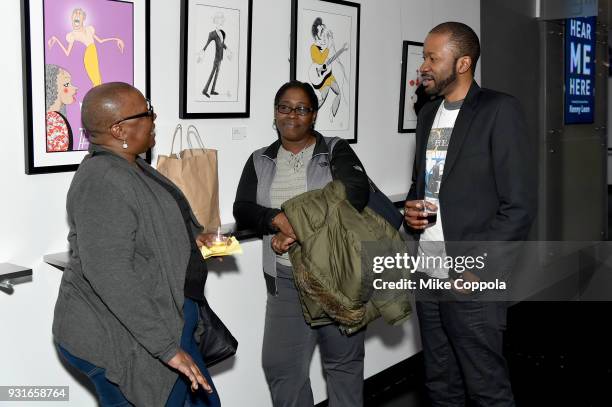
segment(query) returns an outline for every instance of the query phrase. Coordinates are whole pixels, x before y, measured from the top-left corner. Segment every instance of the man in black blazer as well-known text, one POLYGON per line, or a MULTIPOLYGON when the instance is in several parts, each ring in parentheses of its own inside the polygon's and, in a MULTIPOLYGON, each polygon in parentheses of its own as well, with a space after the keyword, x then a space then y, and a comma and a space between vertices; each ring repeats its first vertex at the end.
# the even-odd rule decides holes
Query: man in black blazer
MULTIPOLYGON (((425 92, 439 97, 422 108, 418 116, 416 135, 416 153, 411 186, 405 205, 405 219, 408 232, 420 242, 420 255, 452 255, 451 242, 479 241, 483 242, 518 241, 526 239, 535 211, 535 192, 536 174, 522 110, 517 100, 511 96, 479 87, 474 80, 474 73, 480 50, 478 37, 470 27, 461 23, 449 22, 438 25, 429 32, 424 44, 424 61, 420 68, 425 92), (430 210, 437 210, 437 220, 429 224, 423 206, 430 210)), ((417 297, 417 307, 426 368, 426 384, 433 406, 464 406, 467 398, 477 406, 515 406, 502 347, 502 335, 505 328, 506 303, 479 300, 461 288, 461 281, 476 282, 490 277, 473 271, 458 272, 444 267, 439 269, 420 269, 421 278, 448 281, 452 289, 431 293, 424 299, 417 297)))

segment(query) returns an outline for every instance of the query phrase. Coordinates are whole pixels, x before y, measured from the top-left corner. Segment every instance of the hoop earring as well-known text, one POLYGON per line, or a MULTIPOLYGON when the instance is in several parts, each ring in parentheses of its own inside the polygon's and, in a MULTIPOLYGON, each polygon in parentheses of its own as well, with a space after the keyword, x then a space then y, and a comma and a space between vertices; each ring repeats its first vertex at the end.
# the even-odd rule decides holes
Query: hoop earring
POLYGON ((274 119, 272 124, 272 128, 275 130, 277 130, 276 120, 274 119))

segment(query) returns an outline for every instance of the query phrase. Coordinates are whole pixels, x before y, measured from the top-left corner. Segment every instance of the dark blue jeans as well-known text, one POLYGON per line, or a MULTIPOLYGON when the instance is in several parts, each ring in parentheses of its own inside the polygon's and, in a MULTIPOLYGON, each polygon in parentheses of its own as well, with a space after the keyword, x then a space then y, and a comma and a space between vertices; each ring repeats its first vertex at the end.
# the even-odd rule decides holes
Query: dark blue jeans
MULTIPOLYGON (((175 383, 166 404, 167 407, 182 407, 186 406, 203 407, 220 407, 220 401, 216 390, 195 341, 194 334, 198 321, 199 316, 197 303, 192 300, 186 298, 183 309, 185 322, 181 338, 181 348, 190 355, 214 390, 210 395, 203 390, 201 385, 195 393, 190 392, 190 382, 181 374, 175 383)), ((111 382, 106 378, 105 369, 96 366, 71 354, 58 343, 58 349, 63 358, 74 367, 84 373, 94 383, 101 407, 118 407, 133 406, 125 397, 117 385, 111 382)))
POLYGON ((194 337, 194 333, 197 327, 199 316, 199 311, 198 304, 194 301, 186 298, 183 309, 184 313, 185 324, 181 339, 181 348, 190 355, 206 379, 213 389, 213 393, 209 394, 200 385, 195 393, 190 391, 190 382, 184 375, 180 375, 171 392, 166 405, 168 407, 183 407, 183 405, 197 407, 220 407, 220 402, 218 394, 210 375, 206 367, 194 337))
POLYGON ((86 375, 94 384, 101 407, 116 407, 133 406, 125 397, 117 385, 111 382, 106 378, 105 369, 96 366, 86 361, 75 356, 70 353, 59 344, 57 346, 60 354, 68 363, 86 375))

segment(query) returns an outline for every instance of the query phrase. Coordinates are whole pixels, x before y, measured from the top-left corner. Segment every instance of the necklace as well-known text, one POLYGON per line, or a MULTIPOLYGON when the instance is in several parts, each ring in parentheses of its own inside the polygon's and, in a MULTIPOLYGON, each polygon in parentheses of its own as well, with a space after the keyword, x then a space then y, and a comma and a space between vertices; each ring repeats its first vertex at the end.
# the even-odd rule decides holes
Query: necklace
POLYGON ((294 153, 290 151, 284 147, 282 147, 287 154, 285 158, 285 161, 290 168, 292 168, 294 173, 297 173, 304 165, 304 158, 305 152, 310 152, 314 147, 315 143, 311 143, 310 140, 307 140, 304 147, 298 152, 294 153))
POLYGON ((299 172, 305 164, 305 161, 309 161, 311 153, 314 148, 314 144, 311 144, 303 149, 297 153, 293 153, 283 147, 283 149, 286 153, 284 159, 286 163, 293 171, 295 173, 299 172))
POLYGON ((294 173, 296 173, 302 168, 304 164, 303 160, 304 156, 304 150, 301 150, 298 154, 294 154, 290 151, 289 154, 287 158, 286 159, 287 164, 292 168, 294 173))

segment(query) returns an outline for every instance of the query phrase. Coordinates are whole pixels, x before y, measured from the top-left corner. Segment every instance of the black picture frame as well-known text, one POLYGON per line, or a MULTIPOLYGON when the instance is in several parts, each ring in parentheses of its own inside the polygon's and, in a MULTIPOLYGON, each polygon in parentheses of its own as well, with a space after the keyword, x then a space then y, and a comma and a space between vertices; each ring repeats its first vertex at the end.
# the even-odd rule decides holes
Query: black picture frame
POLYGON ((398 123, 398 133, 415 133, 416 129, 416 117, 418 108, 423 101, 428 99, 422 89, 419 92, 420 81, 420 77, 417 71, 422 62, 423 42, 403 41, 402 46, 402 54, 401 77, 399 106, 398 123))
POLYGON ((180 119, 233 118, 243 118, 250 117, 250 81, 251 59, 252 17, 252 0, 181 0, 179 114, 180 119), (215 89, 218 79, 221 89, 215 89), (223 45, 220 50, 218 43, 223 45))
MULTIPOLYGON (((87 154, 87 150, 52 152, 53 157, 49 157, 49 151, 42 147, 40 140, 45 140, 46 124, 46 119, 39 115, 34 114, 46 111, 45 102, 45 72, 46 52, 50 52, 48 40, 45 36, 45 1, 21 0, 21 28, 23 91, 24 137, 25 173, 30 175, 76 171, 83 158, 87 154)), ((121 0, 122 3, 130 3, 133 7, 133 18, 134 28, 132 61, 134 68, 132 72, 132 78, 137 88, 148 98, 150 97, 150 9, 148 0, 121 0)), ((73 1, 66 0, 66 5, 70 7, 79 7, 80 5, 73 1)), ((151 150, 145 154, 147 162, 151 163, 151 150)), ((119 0, 99 0, 110 2, 119 0)), ((79 91, 83 96, 87 91, 79 91)), ((78 132, 82 133, 84 129, 80 128, 78 132)))
POLYGON ((360 24, 361 4, 342 0, 292 0, 290 63, 290 79, 310 83, 320 100, 320 105, 315 128, 327 136, 338 136, 353 144, 358 142, 358 115, 360 24), (312 32, 317 16, 323 22, 316 27, 320 34, 316 39, 312 32), (340 96, 338 106, 335 105, 337 96, 340 96), (333 84, 335 78, 336 90, 333 84), (318 50, 312 50, 316 46, 318 50), (314 72, 324 72, 319 74, 314 72))

